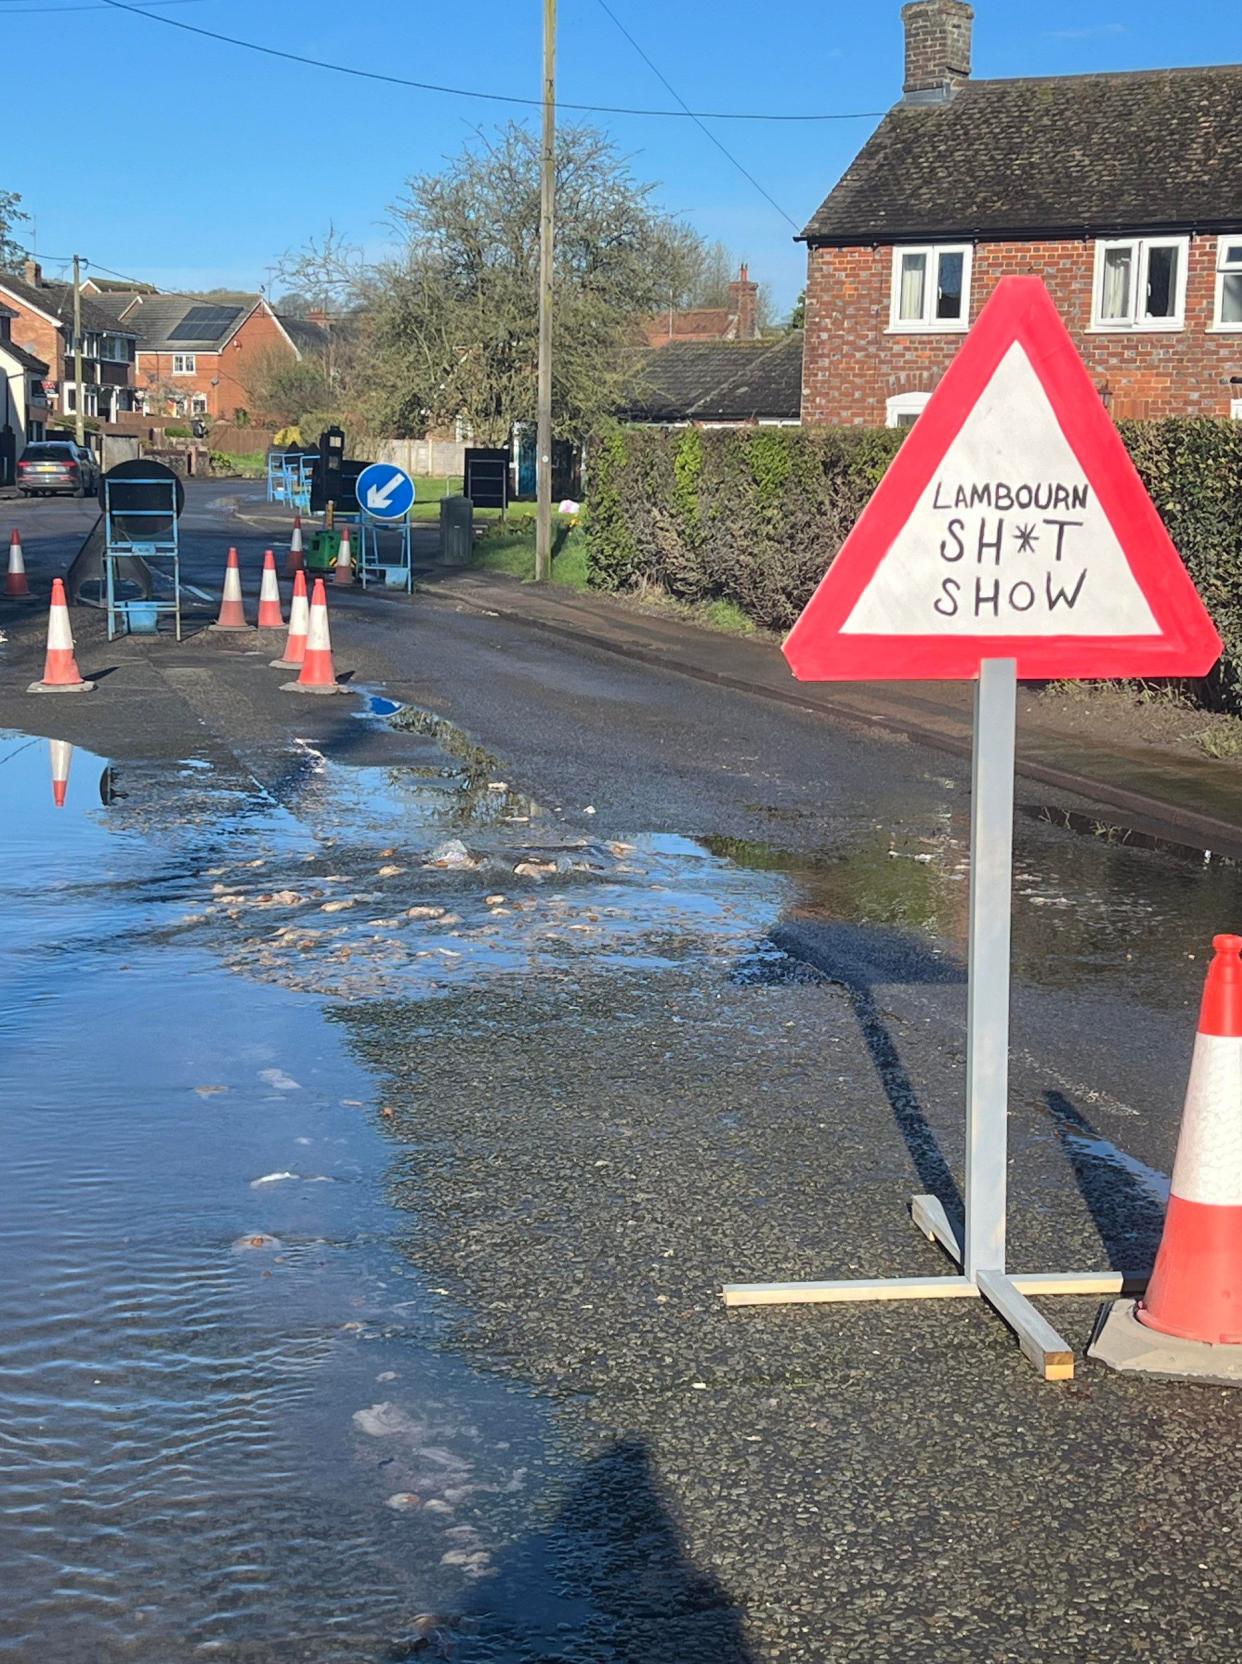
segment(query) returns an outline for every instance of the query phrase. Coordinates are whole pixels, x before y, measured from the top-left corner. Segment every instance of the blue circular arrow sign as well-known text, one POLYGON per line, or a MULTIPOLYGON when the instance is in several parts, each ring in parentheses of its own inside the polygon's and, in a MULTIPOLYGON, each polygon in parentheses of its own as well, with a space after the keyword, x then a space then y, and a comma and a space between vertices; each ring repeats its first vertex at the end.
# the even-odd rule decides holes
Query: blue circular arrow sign
POLYGON ((386 520, 397 520, 404 517, 415 500, 416 493, 413 480, 400 468, 385 462, 368 465, 358 476, 355 489, 359 505, 365 513, 374 518, 386 520))

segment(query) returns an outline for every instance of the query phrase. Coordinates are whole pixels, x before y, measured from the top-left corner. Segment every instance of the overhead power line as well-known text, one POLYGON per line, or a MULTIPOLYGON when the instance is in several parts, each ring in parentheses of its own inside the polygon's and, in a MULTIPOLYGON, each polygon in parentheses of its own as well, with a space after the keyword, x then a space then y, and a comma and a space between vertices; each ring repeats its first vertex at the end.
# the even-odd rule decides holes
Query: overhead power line
MULTIPOLYGON (((265 56, 360 79, 440 94, 542 109, 541 99, 420 81, 328 61, 243 39, 150 12, 125 0, 101 0, 105 6, 195 35, 265 56)), ((877 110, 802 114, 728 111, 693 111, 686 108, 668 109, 616 106, 558 101, 559 109, 595 114, 650 117, 780 122, 829 122, 880 119, 886 112, 877 110)))
POLYGON ((698 114, 692 111, 666 77, 604 0, 597 0, 600 7, 639 56, 679 105, 683 111, 730 163, 789 224, 796 233, 799 229, 798 224, 765 188, 727 148, 723 143, 705 124, 698 114))
MULTIPOLYGON (((13 4, 8 0, 0 0, 4 8, 0 15, 7 16, 22 14, 46 14, 56 12, 73 12, 108 9, 106 0, 87 0, 83 3, 32 5, 20 4, 13 4)), ((144 0, 144 7, 163 7, 199 3, 203 0, 144 0)))

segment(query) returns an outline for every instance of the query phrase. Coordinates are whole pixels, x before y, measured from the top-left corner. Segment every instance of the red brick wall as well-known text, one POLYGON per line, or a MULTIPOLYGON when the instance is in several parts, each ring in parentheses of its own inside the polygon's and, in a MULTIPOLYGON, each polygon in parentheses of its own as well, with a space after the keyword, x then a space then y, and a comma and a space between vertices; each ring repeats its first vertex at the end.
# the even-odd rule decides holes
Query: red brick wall
POLYGON ((0 304, 18 314, 11 321, 11 338, 14 343, 32 353, 49 365, 48 379, 59 384, 61 380, 65 341, 59 328, 42 317, 19 299, 6 291, 0 290, 0 304))
POLYGON ((151 402, 153 414, 165 414, 163 395, 172 392, 184 394, 187 400, 187 418, 190 413, 189 401, 194 394, 207 396, 207 414, 216 415, 215 398, 218 389, 211 387, 211 380, 218 372, 218 354, 199 352, 195 354, 196 368, 193 374, 173 374, 174 353, 168 352, 153 352, 139 348, 134 373, 135 391, 139 401, 145 394, 151 402), (160 394, 158 400, 153 396, 156 389, 160 394))
MULTIPOLYGON (((1095 241, 976 244, 969 310, 972 322, 1003 275, 1038 275, 1045 281, 1115 418, 1154 418, 1177 415, 1229 416, 1231 395, 1230 376, 1242 375, 1242 336, 1208 332, 1214 316, 1217 236, 1211 233, 1190 239, 1185 325, 1180 332, 1090 332, 1095 261, 1095 241)), ((933 390, 963 339, 962 334, 889 333, 892 246, 809 249, 802 412, 805 423, 884 426, 887 400, 900 393, 933 390)))

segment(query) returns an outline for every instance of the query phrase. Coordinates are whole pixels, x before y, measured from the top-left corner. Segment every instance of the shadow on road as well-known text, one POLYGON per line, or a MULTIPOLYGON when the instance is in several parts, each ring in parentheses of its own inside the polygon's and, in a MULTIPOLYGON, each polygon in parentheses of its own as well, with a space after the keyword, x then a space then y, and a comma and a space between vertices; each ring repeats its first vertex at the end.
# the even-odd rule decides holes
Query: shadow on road
MULTIPOLYGON (((619 1664, 665 1658, 684 1664, 753 1664, 754 1656, 744 1639, 742 1615, 717 1579, 690 1562, 642 1440, 627 1436, 587 1464, 549 1527, 520 1540, 500 1561, 495 1575, 480 1582, 466 1612, 468 1626, 485 1638, 487 1657, 540 1660, 540 1664, 576 1664, 587 1659, 619 1664)), ((397 1658, 417 1656, 409 1649, 395 1653, 397 1658)), ((420 1656, 436 1656, 425 1646, 420 1656)))
POLYGON ((907 1146, 923 1191, 939 1198, 950 1220, 961 1223, 964 1207, 961 1192, 937 1141, 876 996, 875 988, 905 984, 961 985, 966 980, 962 968, 926 950, 915 937, 880 928, 845 924, 816 925, 797 923, 780 925, 770 936, 775 945, 789 956, 811 966, 846 991, 897 1126, 907 1146))
POLYGON ((1151 1270, 1162 1232, 1168 1186, 1165 1177, 1130 1157, 1102 1136, 1071 1100, 1058 1090, 1045 1092, 1044 1101, 1083 1198, 1087 1205, 1113 1269, 1137 1275, 1151 1270))

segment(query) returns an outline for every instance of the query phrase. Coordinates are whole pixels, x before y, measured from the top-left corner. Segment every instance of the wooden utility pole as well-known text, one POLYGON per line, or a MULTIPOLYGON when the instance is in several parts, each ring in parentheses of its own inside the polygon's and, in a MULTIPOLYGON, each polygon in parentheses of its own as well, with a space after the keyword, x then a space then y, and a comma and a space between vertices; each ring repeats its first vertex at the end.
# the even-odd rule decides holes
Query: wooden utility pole
POLYGON ((82 357, 81 301, 80 258, 76 253, 73 257, 73 312, 75 399, 75 434, 77 445, 82 446, 85 442, 85 422, 82 357))
POLYGON ((555 187, 555 78, 556 0, 544 0, 543 71, 543 118, 542 122, 537 421, 537 525, 535 581, 549 581, 551 573, 551 522, 553 429, 552 422, 552 318, 555 187))

